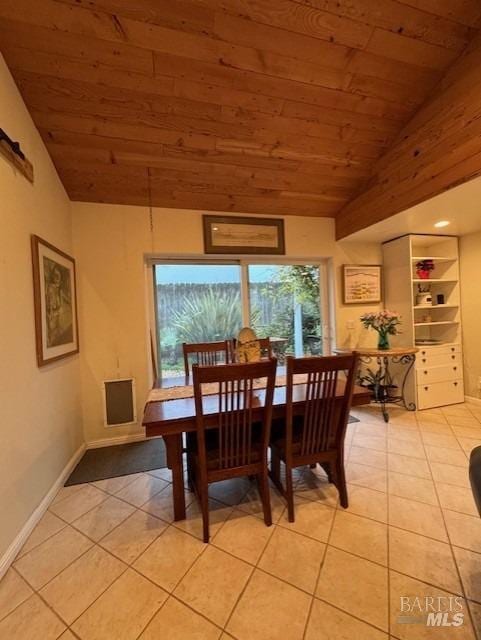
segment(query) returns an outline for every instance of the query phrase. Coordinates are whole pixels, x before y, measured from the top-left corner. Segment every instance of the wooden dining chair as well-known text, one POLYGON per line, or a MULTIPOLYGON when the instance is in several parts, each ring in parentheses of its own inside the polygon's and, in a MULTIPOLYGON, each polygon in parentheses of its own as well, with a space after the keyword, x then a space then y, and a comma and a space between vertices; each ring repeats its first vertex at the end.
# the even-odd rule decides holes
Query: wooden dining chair
POLYGON ((335 484, 339 492, 341 505, 348 508, 348 500, 344 464, 344 441, 354 387, 357 367, 357 354, 351 354, 347 356, 287 358, 286 407, 286 419, 284 424, 277 423, 271 434, 271 477, 275 485, 287 500, 289 522, 295 522, 292 476, 292 469, 300 466, 309 465, 313 467, 319 462, 327 473, 329 481, 335 484), (286 478, 286 488, 283 487, 280 476, 280 464, 282 460, 285 464, 286 478), (300 374, 305 375, 305 383, 295 384, 294 376, 300 374), (303 406, 302 413, 295 408, 303 406))
POLYGON ((228 340, 200 343, 182 343, 184 361, 185 375, 189 377, 190 371, 190 360, 197 364, 204 365, 213 365, 229 363, 230 349, 228 340))
POLYGON ((193 481, 194 489, 200 501, 203 520, 203 542, 209 542, 209 522, 208 487, 211 483, 244 476, 256 476, 263 507, 265 524, 269 527, 272 523, 269 491, 267 457, 272 416, 272 408, 277 360, 269 359, 257 363, 210 366, 193 365, 193 374, 197 432, 196 449, 188 453, 193 471, 193 481), (215 395, 206 395, 203 383, 217 383, 220 391, 215 395), (254 382, 259 379, 266 379, 266 388, 256 389, 254 382))

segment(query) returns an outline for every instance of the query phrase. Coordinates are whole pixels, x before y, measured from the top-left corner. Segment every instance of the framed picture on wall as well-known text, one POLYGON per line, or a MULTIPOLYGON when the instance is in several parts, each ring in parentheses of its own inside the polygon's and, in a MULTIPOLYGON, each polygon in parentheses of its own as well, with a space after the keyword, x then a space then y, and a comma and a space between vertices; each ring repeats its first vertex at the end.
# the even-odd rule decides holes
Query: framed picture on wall
POLYGON ((344 304, 364 304, 377 303, 381 302, 382 296, 382 269, 380 265, 343 265, 343 300, 344 304))
POLYGON ((203 220, 204 242, 204 253, 209 254, 264 254, 281 255, 285 254, 284 223, 283 219, 226 216, 204 215, 203 220))
POLYGON ((39 367, 79 352, 75 262, 73 258, 36 235, 32 235, 31 240, 34 289, 34 303, 37 361, 39 367))

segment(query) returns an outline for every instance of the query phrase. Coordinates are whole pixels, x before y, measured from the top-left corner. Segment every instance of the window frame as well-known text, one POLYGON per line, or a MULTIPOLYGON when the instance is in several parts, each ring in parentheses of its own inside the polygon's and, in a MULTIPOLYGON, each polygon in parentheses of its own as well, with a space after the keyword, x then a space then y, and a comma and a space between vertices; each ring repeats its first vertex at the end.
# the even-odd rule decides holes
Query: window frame
MULTIPOLYGON (((319 268, 320 289, 319 308, 322 325, 322 352, 327 355, 332 354, 332 340, 334 333, 334 312, 333 301, 334 297, 329 277, 331 265, 328 258, 285 257, 267 256, 258 257, 254 256, 228 257, 205 255, 200 256, 164 255, 153 255, 146 259, 148 285, 151 291, 150 298, 151 311, 148 324, 149 340, 154 336, 153 345, 154 353, 157 364, 157 376, 161 373, 160 358, 160 333, 158 329, 158 306, 155 269, 156 265, 189 265, 223 265, 240 266, 241 313, 243 326, 249 326, 250 320, 250 302, 248 269, 249 265, 284 265, 288 266, 297 265, 311 265, 319 268)), ((152 362, 150 362, 149 377, 153 378, 152 369, 152 362)))

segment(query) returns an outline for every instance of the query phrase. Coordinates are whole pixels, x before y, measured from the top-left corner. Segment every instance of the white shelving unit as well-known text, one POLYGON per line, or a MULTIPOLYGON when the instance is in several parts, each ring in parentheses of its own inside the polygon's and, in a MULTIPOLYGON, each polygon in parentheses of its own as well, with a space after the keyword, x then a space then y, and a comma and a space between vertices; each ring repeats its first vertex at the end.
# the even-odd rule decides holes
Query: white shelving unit
POLYGON ((414 402, 419 410, 463 402, 464 396, 460 299, 458 239, 454 237, 429 235, 408 235, 383 244, 385 303, 386 308, 400 313, 403 317, 402 334, 392 339, 393 346, 417 346, 420 350, 413 370, 410 374, 406 386, 407 402, 414 402), (432 260, 435 267, 429 279, 420 279, 416 272, 416 263, 422 260, 432 260), (430 289, 433 305, 419 304, 417 298, 420 287, 430 289), (442 296, 443 303, 437 304, 438 296, 442 296), (430 341, 434 344, 424 344, 420 341, 430 341))

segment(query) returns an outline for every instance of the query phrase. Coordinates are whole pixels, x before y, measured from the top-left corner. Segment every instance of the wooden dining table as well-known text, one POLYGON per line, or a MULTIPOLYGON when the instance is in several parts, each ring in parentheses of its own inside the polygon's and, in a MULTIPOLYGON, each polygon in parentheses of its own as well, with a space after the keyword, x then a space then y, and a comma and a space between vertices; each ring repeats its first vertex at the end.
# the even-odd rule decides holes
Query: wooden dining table
MULTIPOLYGON (((162 436, 165 444, 167 457, 167 466, 172 472, 174 520, 184 520, 186 515, 184 477, 183 466, 183 434, 196 431, 196 420, 195 401, 193 396, 184 398, 155 400, 146 403, 142 423, 146 430, 146 437, 155 437, 162 436)), ((218 402, 218 394, 204 395, 204 413, 207 417, 206 427, 217 427, 218 402)), ((286 386, 276 386, 274 393, 273 406, 273 420, 285 418, 286 406, 286 386)), ((160 379, 156 383, 153 389, 166 389, 178 386, 192 386, 192 377, 186 376, 160 379)), ((305 403, 305 384, 295 384, 293 390, 293 410, 295 415, 302 415, 305 403)), ((369 404, 371 399, 371 394, 369 390, 355 385, 352 406, 357 406, 369 404)), ((257 389, 256 396, 258 406, 253 408, 253 418, 261 417, 263 409, 263 395, 266 389, 257 389)), ((344 393, 344 382, 339 380, 336 393, 340 403, 344 393)))

